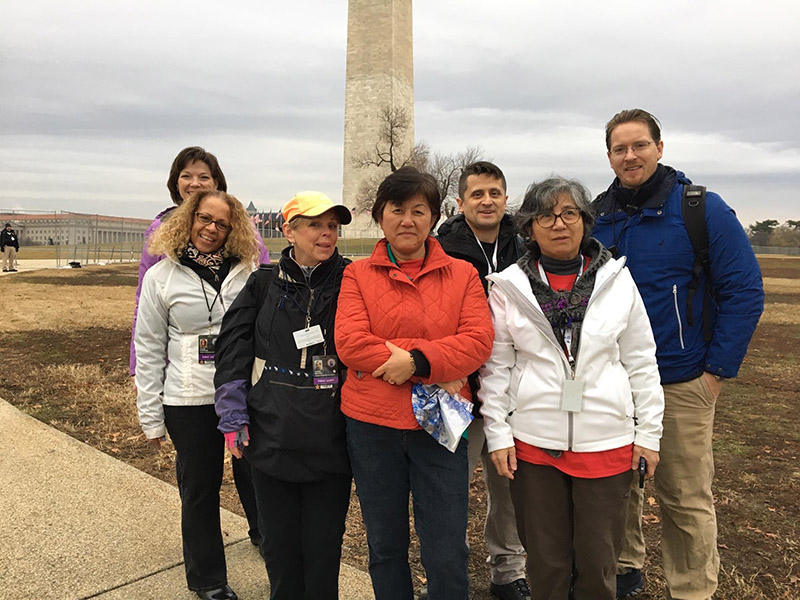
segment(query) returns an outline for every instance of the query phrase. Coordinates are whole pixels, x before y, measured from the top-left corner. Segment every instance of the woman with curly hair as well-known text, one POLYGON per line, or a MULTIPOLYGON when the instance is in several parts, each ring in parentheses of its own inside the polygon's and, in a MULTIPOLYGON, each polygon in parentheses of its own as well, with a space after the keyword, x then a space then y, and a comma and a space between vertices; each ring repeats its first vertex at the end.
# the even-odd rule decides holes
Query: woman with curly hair
POLYGON ((143 279, 135 337, 137 404, 140 423, 149 442, 158 447, 168 431, 176 450, 176 471, 182 506, 182 528, 183 550, 188 588, 205 600, 235 600, 237 596, 228 585, 219 511, 219 497, 223 468, 224 438, 217 428, 218 420, 214 407, 214 346, 223 316, 257 265, 258 245, 255 232, 241 203, 231 195, 214 190, 203 190, 192 195, 179 206, 171 217, 156 230, 149 243, 150 253, 167 257, 148 270, 143 279))
MULTIPOLYGON (((166 185, 173 204, 158 214, 145 233, 145 242, 140 259, 138 281, 131 336, 129 370, 131 376, 136 375, 136 355, 134 342, 137 325, 138 305, 144 277, 149 269, 165 258, 165 253, 152 252, 152 237, 162 224, 168 223, 178 207, 193 194, 203 190, 218 190, 227 193, 227 181, 216 156, 199 146, 190 146, 181 150, 172 162, 166 185)), ((258 547, 263 539, 258 528, 258 517, 250 466, 246 460, 233 459, 232 464, 233 477, 240 500, 249 524, 249 536, 252 543, 258 547)), ((259 248, 259 263, 270 263, 269 254, 260 236, 256 233, 256 238, 259 248)), ((247 230, 242 230, 242 236, 247 230)))

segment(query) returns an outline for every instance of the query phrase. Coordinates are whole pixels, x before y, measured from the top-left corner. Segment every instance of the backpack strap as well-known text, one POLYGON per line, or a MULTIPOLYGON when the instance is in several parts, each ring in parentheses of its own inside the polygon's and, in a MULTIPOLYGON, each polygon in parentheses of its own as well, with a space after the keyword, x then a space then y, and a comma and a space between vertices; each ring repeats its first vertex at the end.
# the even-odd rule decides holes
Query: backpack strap
POLYGON ((704 294, 702 313, 704 339, 707 343, 711 341, 712 335, 711 312, 711 282, 709 260, 709 249, 708 234, 705 221, 706 186, 688 184, 683 186, 682 201, 682 213, 685 226, 695 254, 695 260, 687 297, 687 320, 689 325, 693 325, 694 321, 692 306, 693 299, 699 286, 699 275, 705 273, 706 287, 704 294))

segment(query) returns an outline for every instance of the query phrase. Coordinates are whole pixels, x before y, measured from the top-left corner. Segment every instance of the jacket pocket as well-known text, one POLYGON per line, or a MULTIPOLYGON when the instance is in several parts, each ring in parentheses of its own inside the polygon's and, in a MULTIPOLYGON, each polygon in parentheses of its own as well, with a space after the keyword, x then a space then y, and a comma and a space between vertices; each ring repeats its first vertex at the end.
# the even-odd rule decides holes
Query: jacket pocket
POLYGON ((672 289, 675 314, 677 322, 678 334, 680 346, 682 350, 685 349, 685 345, 683 335, 682 321, 680 311, 678 297, 677 284, 673 284, 672 289))

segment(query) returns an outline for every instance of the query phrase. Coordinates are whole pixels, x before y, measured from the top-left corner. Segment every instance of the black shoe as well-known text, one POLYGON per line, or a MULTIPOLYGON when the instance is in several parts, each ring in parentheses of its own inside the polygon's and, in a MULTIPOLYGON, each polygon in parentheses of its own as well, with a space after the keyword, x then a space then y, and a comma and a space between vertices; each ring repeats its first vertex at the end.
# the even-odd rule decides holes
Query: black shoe
POLYGON ((642 574, 640 569, 634 569, 624 574, 618 574, 616 577, 616 584, 617 588, 616 595, 617 600, 622 600, 636 596, 643 591, 644 586, 642 574))
POLYGON ((502 585, 491 583, 490 587, 490 591, 492 595, 501 600, 530 600, 531 594, 529 586, 527 582, 523 577, 513 582, 502 585))
POLYGON ((7 271, 11 272, 15 272, 19 271, 15 268, 11 268, 13 269, 10 269, 7 271))
POLYGON ((210 590, 202 591, 196 591, 197 596, 203 600, 238 600, 238 597, 227 584, 222 587, 210 590))

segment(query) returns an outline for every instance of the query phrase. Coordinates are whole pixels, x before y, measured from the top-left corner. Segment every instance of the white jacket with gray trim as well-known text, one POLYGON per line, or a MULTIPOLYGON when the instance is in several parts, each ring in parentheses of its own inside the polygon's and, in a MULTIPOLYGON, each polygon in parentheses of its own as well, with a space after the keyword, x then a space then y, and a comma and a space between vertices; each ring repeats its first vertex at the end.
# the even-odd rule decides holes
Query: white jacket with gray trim
POLYGON ((189 268, 171 259, 165 259, 153 266, 144 276, 138 308, 135 337, 137 405, 140 424, 148 439, 161 437, 166 434, 163 405, 188 406, 214 404, 214 363, 199 364, 199 335, 218 335, 224 313, 242 289, 254 266, 240 262, 232 266, 221 287, 220 296, 212 307, 210 324, 208 306, 214 301, 217 291, 189 268))
POLYGON ((655 355, 655 342, 643 302, 623 259, 612 259, 598 269, 595 285, 585 312, 574 376, 567 359, 534 295, 526 273, 516 264, 487 278, 493 282, 489 297, 495 333, 491 357, 481 369, 479 397, 489 451, 512 447, 515 439, 543 449, 594 452, 618 448, 632 443, 658 452, 662 428, 664 401, 655 355), (576 413, 560 410, 563 381, 572 378, 585 381, 582 410, 576 413))

